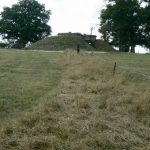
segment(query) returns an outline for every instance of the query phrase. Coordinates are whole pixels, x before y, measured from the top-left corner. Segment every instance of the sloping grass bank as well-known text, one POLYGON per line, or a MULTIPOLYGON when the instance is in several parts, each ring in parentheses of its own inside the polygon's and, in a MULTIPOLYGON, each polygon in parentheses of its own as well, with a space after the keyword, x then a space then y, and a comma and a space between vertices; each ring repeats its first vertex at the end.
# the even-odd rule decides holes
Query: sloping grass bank
POLYGON ((31 112, 27 112, 15 120, 10 120, 0 125, 0 150, 19 150, 23 149, 30 150, 48 150, 52 149, 77 150, 133 150, 146 150, 150 149, 150 98, 149 100, 150 94, 150 81, 134 74, 125 71, 117 72, 113 77, 112 71, 106 62, 102 62, 98 59, 91 58, 90 56, 77 55, 73 53, 66 53, 64 57, 64 62, 70 66, 63 75, 63 78, 53 96, 53 100, 42 102, 39 106, 34 108, 31 112))
POLYGON ((32 45, 27 48, 27 49, 32 50, 48 50, 52 51, 55 50, 57 51, 67 49, 72 49, 76 50, 77 46, 77 44, 79 44, 81 49, 84 50, 93 50, 93 47, 91 46, 81 38, 76 36, 69 35, 67 36, 54 36, 46 38, 36 42, 37 43, 30 44, 32 45))
POLYGON ((70 35, 66 35, 68 36, 52 36, 41 40, 36 42, 37 43, 33 43, 26 49, 33 50, 41 50, 58 51, 66 49, 72 49, 76 50, 77 48, 77 44, 79 44, 81 50, 90 51, 105 51, 109 52, 114 51, 114 50, 111 45, 110 46, 107 42, 100 40, 96 40, 93 44, 94 47, 93 47, 86 42, 83 38, 76 36, 70 35))

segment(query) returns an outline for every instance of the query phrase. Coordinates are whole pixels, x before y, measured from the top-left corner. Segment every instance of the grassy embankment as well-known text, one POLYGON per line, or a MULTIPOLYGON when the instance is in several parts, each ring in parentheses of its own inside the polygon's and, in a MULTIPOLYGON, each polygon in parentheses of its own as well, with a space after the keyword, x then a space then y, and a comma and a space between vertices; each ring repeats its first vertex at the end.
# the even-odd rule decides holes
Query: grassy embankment
POLYGON ((37 42, 30 45, 27 49, 31 50, 35 49, 36 50, 50 50, 48 51, 56 50, 56 51, 68 49, 72 49, 76 50, 77 46, 78 43, 80 45, 80 49, 82 50, 89 51, 87 50, 98 51, 105 51, 109 52, 110 51, 114 51, 114 50, 108 43, 101 40, 97 40, 93 43, 95 48, 94 48, 85 41, 81 37, 75 36, 69 35, 71 36, 67 35, 69 36, 54 36, 43 39, 37 42))
POLYGON ((57 51, 67 49, 76 49, 77 45, 78 44, 79 44, 81 49, 84 50, 93 50, 93 47, 92 47, 81 38, 76 36, 51 36, 53 37, 49 37, 41 40, 37 42, 32 44, 32 45, 27 48, 28 49, 34 50, 32 49, 39 50, 55 50, 57 51))
POLYGON ((69 65, 63 75, 62 79, 52 97, 50 101, 48 100, 39 102, 39 105, 29 112, 23 114, 14 120, 8 119, 0 125, 1 129, 0 138, 0 150, 11 149, 18 150, 22 149, 31 150, 61 149, 84 150, 102 149, 103 150, 120 150, 124 149, 129 150, 146 150, 150 149, 150 84, 150 80, 141 75, 119 68, 114 76, 112 75, 113 69, 113 65, 106 60, 112 61, 113 60, 128 66, 132 64, 132 67, 136 67, 149 71, 149 61, 150 57, 147 55, 141 55, 111 54, 100 54, 95 56, 79 55, 72 53, 65 53, 63 63, 69 65), (132 58, 132 60, 127 58, 132 58))

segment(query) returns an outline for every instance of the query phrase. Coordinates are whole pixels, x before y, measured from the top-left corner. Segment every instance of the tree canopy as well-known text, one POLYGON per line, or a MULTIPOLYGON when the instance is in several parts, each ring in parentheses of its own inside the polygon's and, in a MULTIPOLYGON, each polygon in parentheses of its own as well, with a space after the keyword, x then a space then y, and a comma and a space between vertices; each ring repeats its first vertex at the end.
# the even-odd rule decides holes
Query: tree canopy
POLYGON ((142 34, 143 32, 142 37, 143 40, 141 44, 146 45, 144 46, 150 49, 150 0, 148 4, 145 8, 141 8, 141 13, 142 11, 141 15, 142 25, 142 34))
POLYGON ((21 48, 25 47, 27 43, 31 42, 35 42, 41 39, 50 35, 51 31, 51 27, 48 25, 47 24, 50 18, 51 13, 50 10, 45 10, 45 6, 44 5, 39 3, 35 0, 18 0, 20 1, 16 4, 12 5, 12 7, 4 7, 4 9, 3 11, 0 15, 0 33, 2 36, 2 38, 7 40, 10 46, 10 47, 21 48))
POLYGON ((101 13, 100 20, 101 18, 101 26, 99 31, 102 33, 102 38, 106 41, 110 43, 115 46, 118 46, 120 51, 122 51, 129 52, 127 51, 135 52, 135 46, 137 45, 141 45, 147 47, 149 47, 150 41, 150 13, 149 1, 145 0, 146 3, 148 3, 145 7, 141 7, 139 1, 137 0, 108 0, 108 4, 106 5, 106 9, 103 9, 101 13))

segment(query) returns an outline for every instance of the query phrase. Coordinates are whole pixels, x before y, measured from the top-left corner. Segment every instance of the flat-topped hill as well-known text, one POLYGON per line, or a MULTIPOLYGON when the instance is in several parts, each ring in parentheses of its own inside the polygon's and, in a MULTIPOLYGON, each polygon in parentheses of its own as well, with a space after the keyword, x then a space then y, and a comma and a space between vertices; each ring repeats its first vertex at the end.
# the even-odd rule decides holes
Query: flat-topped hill
POLYGON ((114 50, 111 45, 108 44, 108 43, 101 40, 96 40, 92 43, 92 47, 85 39, 81 34, 81 36, 73 34, 61 34, 61 35, 49 37, 41 40, 37 42, 30 45, 27 49, 38 50, 57 50, 72 49, 76 49, 78 43, 80 46, 81 50, 85 50, 90 51, 90 50, 105 51, 112 51, 114 50))
POLYGON ((80 37, 76 36, 51 36, 53 37, 49 37, 41 40, 37 42, 32 44, 32 45, 27 48, 28 49, 44 50, 62 50, 70 48, 72 49, 76 49, 77 45, 78 44, 79 44, 81 49, 86 50, 93 50, 93 47, 91 46, 80 37))

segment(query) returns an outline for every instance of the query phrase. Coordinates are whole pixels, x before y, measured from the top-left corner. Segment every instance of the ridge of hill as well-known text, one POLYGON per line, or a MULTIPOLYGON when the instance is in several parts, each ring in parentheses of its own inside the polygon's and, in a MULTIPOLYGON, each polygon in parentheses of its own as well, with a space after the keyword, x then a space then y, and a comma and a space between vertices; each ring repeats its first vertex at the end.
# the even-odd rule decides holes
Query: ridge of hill
POLYGON ((78 43, 80 46, 81 50, 85 50, 90 51, 92 50, 97 51, 112 51, 114 50, 111 45, 110 46, 107 42, 100 40, 96 40, 93 44, 94 47, 93 47, 89 44, 81 37, 73 35, 64 35, 59 36, 54 36, 48 37, 37 42, 32 44, 28 47, 25 49, 32 50, 54 50, 58 51, 63 49, 76 49, 78 43))
POLYGON ((76 36, 51 36, 53 37, 49 37, 41 40, 35 43, 34 43, 27 48, 28 49, 44 50, 55 50, 70 49, 76 49, 77 45, 78 44, 79 44, 81 49, 84 50, 93 50, 94 48, 87 43, 81 38, 76 36))

